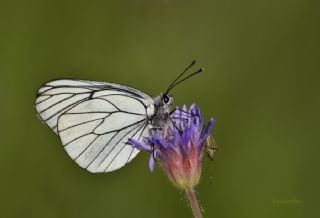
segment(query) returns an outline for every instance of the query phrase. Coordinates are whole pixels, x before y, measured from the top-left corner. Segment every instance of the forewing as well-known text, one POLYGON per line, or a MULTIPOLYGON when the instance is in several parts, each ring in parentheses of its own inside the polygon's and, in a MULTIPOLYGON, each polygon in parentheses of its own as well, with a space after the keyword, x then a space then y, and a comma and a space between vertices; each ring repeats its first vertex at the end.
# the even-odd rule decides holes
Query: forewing
POLYGON ((41 87, 38 91, 36 100, 35 104, 35 108, 40 119, 45 123, 57 134, 57 121, 59 116, 69 109, 74 105, 79 103, 87 99, 89 99, 93 91, 91 87, 87 87, 81 82, 77 82, 66 80, 63 84, 63 82, 59 80, 50 82, 41 87))
POLYGON ((121 85, 91 81, 57 80, 48 83, 39 89, 38 96, 36 100, 36 109, 39 116, 54 132, 58 134, 65 149, 71 158, 80 166, 91 172, 107 172, 115 170, 123 166, 130 161, 138 154, 138 150, 127 144, 129 138, 139 139, 144 136, 148 136, 149 132, 147 118, 153 116, 154 110, 153 99, 147 95, 135 89, 121 85))

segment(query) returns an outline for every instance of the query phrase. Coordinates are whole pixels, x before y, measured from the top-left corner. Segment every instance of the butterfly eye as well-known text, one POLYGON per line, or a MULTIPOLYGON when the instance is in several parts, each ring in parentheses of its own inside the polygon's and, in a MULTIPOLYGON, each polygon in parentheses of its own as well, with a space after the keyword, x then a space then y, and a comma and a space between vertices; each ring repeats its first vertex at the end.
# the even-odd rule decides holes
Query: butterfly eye
POLYGON ((167 103, 165 104, 169 103, 169 97, 167 95, 163 95, 163 99, 164 103, 167 103))

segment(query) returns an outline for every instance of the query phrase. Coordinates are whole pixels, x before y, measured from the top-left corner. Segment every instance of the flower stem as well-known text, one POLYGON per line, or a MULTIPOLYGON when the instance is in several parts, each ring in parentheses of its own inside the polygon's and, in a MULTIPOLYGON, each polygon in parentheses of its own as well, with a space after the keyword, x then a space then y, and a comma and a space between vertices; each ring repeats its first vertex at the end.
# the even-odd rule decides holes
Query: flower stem
POLYGON ((201 210, 198 203, 195 192, 193 188, 187 188, 185 189, 188 200, 194 216, 194 218, 202 218, 201 210))

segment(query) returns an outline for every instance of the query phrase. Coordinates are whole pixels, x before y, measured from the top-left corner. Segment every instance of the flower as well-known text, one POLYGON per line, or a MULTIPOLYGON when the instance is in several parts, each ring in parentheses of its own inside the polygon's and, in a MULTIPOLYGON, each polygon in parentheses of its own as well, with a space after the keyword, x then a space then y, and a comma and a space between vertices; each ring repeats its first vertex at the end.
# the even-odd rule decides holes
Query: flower
POLYGON ((182 110, 177 107, 174 113, 171 115, 169 120, 163 130, 157 131, 151 131, 150 137, 144 138, 142 142, 130 138, 129 143, 136 148, 150 152, 149 168, 153 172, 155 162, 158 160, 168 176, 171 182, 176 186, 183 189, 192 189, 199 181, 201 173, 202 163, 202 150, 207 139, 211 134, 211 130, 215 120, 212 117, 205 127, 203 123, 203 118, 198 107, 194 104, 187 110, 186 106, 183 106, 182 110))

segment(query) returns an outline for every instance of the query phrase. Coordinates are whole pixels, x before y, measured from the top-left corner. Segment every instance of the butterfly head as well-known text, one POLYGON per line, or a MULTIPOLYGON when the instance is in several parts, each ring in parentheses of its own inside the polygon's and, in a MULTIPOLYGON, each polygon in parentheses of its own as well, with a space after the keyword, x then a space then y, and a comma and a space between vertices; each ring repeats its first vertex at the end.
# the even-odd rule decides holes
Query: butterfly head
POLYGON ((173 102, 173 97, 168 94, 169 93, 163 93, 165 94, 161 94, 161 98, 162 102, 164 105, 168 105, 168 106, 172 104, 173 102))
POLYGON ((155 102, 155 104, 157 107, 164 108, 169 108, 171 104, 172 105, 174 100, 172 96, 166 93, 161 93, 160 95, 154 98, 155 102))

